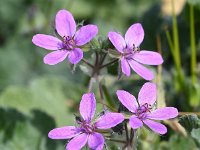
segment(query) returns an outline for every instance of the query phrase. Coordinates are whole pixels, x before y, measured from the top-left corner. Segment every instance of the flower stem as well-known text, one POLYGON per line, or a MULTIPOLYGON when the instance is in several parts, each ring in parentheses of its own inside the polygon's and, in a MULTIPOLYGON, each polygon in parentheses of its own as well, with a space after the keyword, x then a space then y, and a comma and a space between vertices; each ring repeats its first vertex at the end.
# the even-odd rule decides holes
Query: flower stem
POLYGON ((86 64, 92 68, 94 68, 94 66, 85 59, 83 57, 82 61, 86 64))
POLYGON ((190 37, 191 53, 191 75, 192 83, 195 84, 197 79, 196 80, 196 75, 195 71, 196 67, 196 51, 195 38, 195 34, 194 19, 194 7, 191 3, 190 6, 190 37))
POLYGON ((118 61, 118 59, 114 59, 114 60, 108 63, 103 65, 100 67, 101 69, 108 66, 113 64, 118 61))

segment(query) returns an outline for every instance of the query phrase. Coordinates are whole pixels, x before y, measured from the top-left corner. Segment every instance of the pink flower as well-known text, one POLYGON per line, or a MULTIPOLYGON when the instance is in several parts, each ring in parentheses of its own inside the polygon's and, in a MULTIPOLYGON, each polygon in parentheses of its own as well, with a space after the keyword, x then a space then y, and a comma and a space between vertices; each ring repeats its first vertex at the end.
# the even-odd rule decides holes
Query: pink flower
POLYGON ((48 50, 52 50, 54 51, 50 53, 45 56, 43 60, 45 64, 54 65, 61 62, 68 56, 68 60, 73 64, 77 64, 83 57, 83 52, 79 47, 87 43, 95 37, 98 32, 98 30, 97 26, 93 25, 89 25, 83 26, 77 31, 76 30, 76 23, 71 13, 66 10, 61 10, 56 14, 55 23, 56 29, 58 33, 61 37, 61 40, 56 37, 49 35, 41 34, 37 34, 33 37, 32 42, 36 45, 40 47, 44 48, 48 50))
POLYGON ((161 108, 154 110, 150 110, 152 109, 152 105, 155 103, 156 99, 156 85, 152 83, 149 82, 144 84, 139 93, 138 98, 138 103, 135 97, 129 93, 123 90, 118 90, 116 93, 120 101, 129 111, 133 113, 129 120, 129 123, 132 128, 135 129, 139 128, 143 126, 143 123, 148 126, 151 130, 160 134, 164 134, 167 132, 167 128, 162 124, 158 122, 153 121, 156 120, 162 120, 174 118, 178 115, 178 111, 176 108, 172 107, 167 107, 161 108))
POLYGON ((148 69, 142 65, 140 64, 151 65, 159 65, 163 63, 163 61, 162 57, 159 53, 150 51, 142 50, 141 49, 141 52, 139 47, 142 42, 144 38, 144 31, 142 25, 139 23, 137 23, 130 26, 125 35, 125 40, 119 33, 113 32, 109 32, 108 35, 109 40, 110 40, 115 47, 121 54, 121 65, 122 71, 126 76, 130 76, 131 70, 130 72, 130 67, 139 75, 145 79, 148 80, 152 80, 154 77, 153 73, 148 69))
POLYGON ((109 113, 111 112, 106 113, 95 121, 92 121, 93 118, 95 113, 96 107, 96 101, 95 97, 93 93, 87 93, 82 96, 82 100, 81 100, 79 109, 82 117, 78 117, 77 121, 78 125, 77 127, 73 126, 68 126, 54 129, 49 132, 48 137, 52 139, 71 139, 67 145, 66 148, 68 150, 78 150, 82 148, 88 141, 88 145, 91 149, 96 150, 102 150, 104 145, 104 139, 103 135, 97 132, 97 129, 108 129, 113 127, 120 123, 124 120, 124 116, 122 114, 118 113, 109 113))

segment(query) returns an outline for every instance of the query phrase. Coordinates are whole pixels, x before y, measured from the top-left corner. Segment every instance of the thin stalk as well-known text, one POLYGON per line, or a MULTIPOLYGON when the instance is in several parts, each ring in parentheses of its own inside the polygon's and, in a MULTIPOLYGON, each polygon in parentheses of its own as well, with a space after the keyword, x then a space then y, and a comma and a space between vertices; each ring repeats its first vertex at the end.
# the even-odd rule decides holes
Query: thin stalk
POLYGON ((181 66, 180 54, 179 39, 178 30, 177 19, 175 13, 175 11, 174 0, 172 0, 172 13, 173 27, 173 33, 174 47, 174 53, 176 60, 177 65, 179 70, 180 70, 181 66))
MULTIPOLYGON (((175 62, 175 64, 177 64, 175 56, 173 50, 174 52, 174 46, 172 40, 172 39, 168 30, 166 30, 166 33, 165 31, 167 39, 170 49, 173 59, 175 62)), ((176 65, 176 67, 177 67, 177 66, 176 65)))
POLYGON ((130 139, 129 138, 129 133, 128 132, 127 121, 124 125, 125 128, 126 140, 128 143, 129 146, 130 139))
POLYGON ((180 85, 180 87, 184 90, 185 90, 184 79, 184 78, 181 66, 180 50, 179 41, 179 37, 178 30, 177 19, 175 13, 175 11, 174 0, 171 1, 172 7, 172 14, 173 30, 173 42, 174 40, 173 45, 174 45, 173 49, 174 47, 173 51, 175 60, 175 63, 178 75, 178 81, 180 85))
POLYGON ((179 112, 178 116, 179 114, 179 116, 188 115, 197 114, 195 115, 200 116, 200 112, 179 112))
POLYGON ((118 61, 118 59, 114 59, 114 60, 108 63, 103 65, 100 67, 101 69, 108 66, 113 64, 118 61))
POLYGON ((197 80, 195 71, 196 67, 196 52, 195 37, 195 33, 194 18, 194 7, 191 3, 190 6, 190 37, 191 53, 191 79, 193 84, 195 84, 197 80))
POLYGON ((92 68, 94 68, 94 66, 85 59, 83 57, 82 61, 86 64, 92 68))

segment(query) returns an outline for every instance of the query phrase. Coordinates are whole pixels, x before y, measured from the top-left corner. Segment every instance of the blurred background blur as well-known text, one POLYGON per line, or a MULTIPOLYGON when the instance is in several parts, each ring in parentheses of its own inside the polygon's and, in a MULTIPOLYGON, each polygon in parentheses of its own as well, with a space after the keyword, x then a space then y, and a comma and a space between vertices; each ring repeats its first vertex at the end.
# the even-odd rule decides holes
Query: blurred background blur
MULTIPOLYGON (((92 23, 98 25, 99 29, 98 38, 105 39, 109 30, 120 31, 123 35, 131 24, 138 22, 142 23, 145 33, 144 41, 141 46, 142 49, 158 51, 163 54, 164 62, 162 66, 152 68, 156 75, 155 81, 159 87, 157 107, 170 106, 177 107, 180 112, 180 117, 185 114, 200 111, 200 4, 199 0, 175 0, 173 4, 171 0, 0 0, 0 110, 0 150, 64 150, 66 141, 57 141, 48 139, 47 135, 49 130, 57 127, 74 124, 74 114, 78 112, 78 105, 82 94, 87 91, 89 77, 77 66, 74 72, 68 63, 64 62, 54 66, 45 65, 42 60, 47 51, 32 44, 31 40, 34 34, 39 33, 55 35, 54 30, 54 17, 58 10, 62 9, 66 9, 73 13, 75 20, 80 23, 84 20, 84 24, 92 23)), ((192 119, 188 117, 185 123, 189 128, 193 125, 198 129, 195 133, 192 129, 187 132, 177 123, 178 120, 165 122, 169 131, 166 135, 161 136, 147 130, 143 129, 139 132, 138 149, 145 150, 189 150, 200 149, 200 127, 200 120, 194 115, 192 119)), ((116 89, 124 89, 129 91, 137 96, 137 92, 145 81, 134 73, 130 78, 123 77, 117 82, 117 64, 108 68, 106 75, 103 76, 103 82, 106 99, 110 99, 111 103, 108 104, 118 103, 115 93, 116 89)), ((109 144, 113 150, 118 149, 118 145, 114 143, 109 144)), ((89 60, 91 56, 91 52, 86 52, 85 55, 89 60)), ((96 91, 97 98, 99 97, 96 91)))

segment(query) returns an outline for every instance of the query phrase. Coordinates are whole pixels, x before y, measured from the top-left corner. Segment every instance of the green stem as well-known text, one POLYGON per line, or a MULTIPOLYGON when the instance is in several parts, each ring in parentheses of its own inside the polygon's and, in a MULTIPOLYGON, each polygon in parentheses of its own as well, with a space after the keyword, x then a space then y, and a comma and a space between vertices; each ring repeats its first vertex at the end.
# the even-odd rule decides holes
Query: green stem
POLYGON ((108 63, 103 65, 100 67, 101 69, 110 65, 118 61, 118 59, 114 59, 114 60, 108 63))
POLYGON ((85 59, 83 57, 82 61, 86 64, 92 68, 94 68, 94 66, 85 59))
POLYGON ((192 4, 190 4, 190 36, 191 52, 191 79, 193 84, 196 83, 196 79, 197 81, 196 76, 195 70, 196 68, 196 51, 195 38, 195 34, 194 19, 194 8, 192 4))

